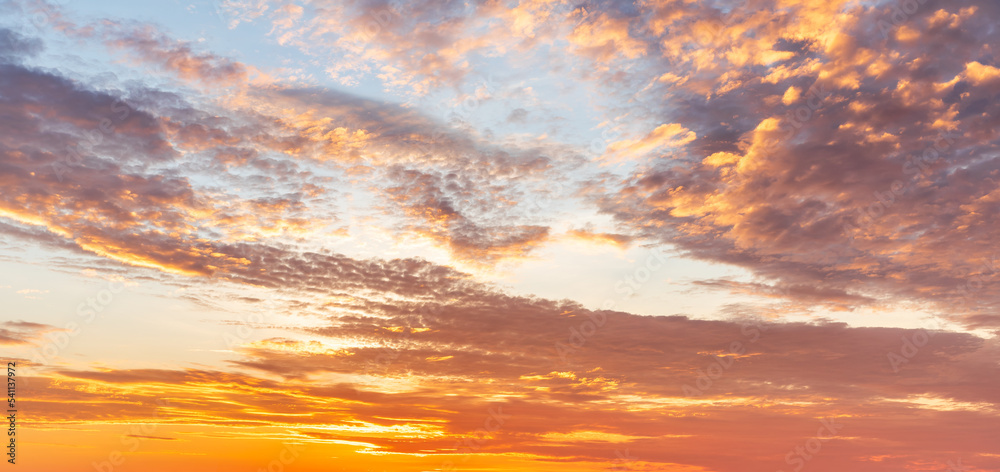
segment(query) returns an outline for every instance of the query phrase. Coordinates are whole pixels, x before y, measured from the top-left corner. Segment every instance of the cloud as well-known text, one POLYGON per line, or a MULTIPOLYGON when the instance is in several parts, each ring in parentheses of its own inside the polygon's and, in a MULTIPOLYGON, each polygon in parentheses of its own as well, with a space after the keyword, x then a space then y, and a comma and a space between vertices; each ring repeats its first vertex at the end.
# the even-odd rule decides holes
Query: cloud
MULTIPOLYGON (((274 88, 252 90, 261 113, 278 112, 278 118, 233 110, 224 115, 206 113, 176 94, 147 89, 132 89, 117 96, 93 90, 55 74, 9 63, 3 65, 6 120, 12 132, 0 139, 8 171, 19 177, 10 181, 9 201, 0 203, 1 214, 24 226, 41 227, 70 241, 80 250, 134 265, 188 275, 209 275, 251 263, 254 258, 231 254, 248 250, 242 243, 308 234, 325 224, 315 218, 325 210, 334 222, 337 217, 327 190, 331 177, 315 177, 315 166, 364 163, 379 171, 380 178, 406 185, 413 175, 423 176, 422 196, 394 186, 372 188, 400 209, 397 215, 413 222, 402 225, 405 231, 431 238, 461 259, 477 263, 525 255, 548 238, 545 224, 509 222, 524 217, 523 192, 563 158, 538 155, 545 149, 501 149, 447 129, 416 113, 401 113, 401 108, 326 90, 274 88), (238 184, 241 194, 193 183, 208 174, 238 184), (439 227, 435 211, 457 216, 439 227), (288 190, 284 195, 264 194, 276 184, 288 190), (414 153, 437 156, 422 162, 413 160, 414 153), (43 116, 29 112, 35 106, 48 110, 43 116), (289 114, 296 107, 311 111, 289 114)), ((10 230, 10 234, 29 235, 24 227, 10 230)))
POLYGON ((584 9, 580 14, 588 17, 574 28, 568 39, 572 44, 579 48, 582 55, 590 56, 603 61, 619 54, 627 58, 635 58, 644 54, 647 46, 644 42, 635 39, 630 35, 628 18, 614 18, 605 13, 587 15, 584 9))
POLYGON ((588 229, 574 229, 567 232, 567 236, 573 239, 601 244, 609 244, 624 249, 630 246, 635 238, 629 235, 610 233, 601 233, 592 231, 588 229))
POLYGON ((925 457, 929 447, 942 456, 974 457, 980 467, 991 467, 995 450, 987 435, 996 412, 996 342, 958 333, 882 328, 851 328, 839 323, 762 323, 753 320, 709 321, 681 317, 644 317, 618 312, 591 312, 566 303, 512 297, 473 289, 445 304, 370 303, 356 306, 363 315, 331 317, 329 326, 312 330, 321 337, 308 343, 278 339, 243 346, 232 364, 245 373, 204 370, 61 370, 57 382, 28 397, 49 422, 65 421, 70 410, 47 407, 67 391, 83 388, 122 393, 94 409, 72 410, 75 420, 113 413, 118 418, 134 417, 141 409, 118 410, 118 402, 145 405, 169 390, 172 422, 219 425, 280 425, 312 437, 365 443, 379 451, 449 453, 483 421, 491 408, 510 415, 484 452, 505 451, 544 461, 609 460, 594 442, 617 442, 645 462, 718 470, 778 467, 788 451, 819 428, 818 418, 829 418, 843 427, 823 451, 823 464, 832 468, 855 462, 865 471, 891 470, 925 457), (590 320, 604 320, 596 333, 561 362, 554 342, 569 343, 570 329, 590 320), (920 345, 894 373, 890 352, 903 356, 904 338, 920 345), (411 326, 405 342, 388 326, 411 326), (864 459, 876 454, 894 457, 877 463, 864 459), (383 348, 367 346, 386 340, 383 348))
POLYGON ((183 80, 196 81, 208 86, 242 85, 248 80, 248 70, 244 64, 210 53, 196 53, 190 44, 171 39, 148 25, 140 26, 130 26, 106 21, 101 26, 105 44, 112 48, 127 51, 134 60, 143 63, 151 64, 175 74, 183 80))
POLYGON ((654 150, 664 147, 681 146, 696 140, 696 134, 677 123, 661 124, 644 136, 637 139, 612 142, 607 149, 608 153, 623 155, 621 159, 636 159, 640 156, 654 150))
POLYGON ((470 165, 467 172, 443 175, 398 168, 391 169, 388 177, 395 185, 385 189, 391 199, 400 206, 407 216, 417 221, 410 230, 445 245, 458 257, 465 260, 490 262, 505 258, 526 256, 530 251, 548 239, 549 228, 537 225, 511 225, 505 222, 512 213, 504 208, 515 202, 496 201, 511 194, 506 182, 494 180, 487 168, 480 172, 473 171, 470 165))
POLYGON ((759 283, 744 283, 721 279, 715 280, 697 280, 691 283, 697 286, 727 290, 733 293, 739 293, 786 300, 802 303, 804 307, 822 306, 836 311, 847 310, 876 303, 876 299, 869 297, 848 292, 840 289, 827 286, 807 285, 771 285, 759 283))
POLYGON ((26 37, 15 31, 4 28, 0 28, 0 60, 7 61, 13 61, 20 58, 33 56, 39 53, 43 48, 42 42, 39 39, 26 37))
MULTIPOLYGON (((448 250, 455 262, 487 265, 528 255, 550 240, 567 237, 625 247, 639 241, 675 246, 691 258, 745 267, 753 280, 695 279, 693 287, 789 301, 805 309, 846 310, 924 302, 973 328, 997 329, 996 228, 987 216, 996 213, 996 63, 985 45, 994 44, 996 5, 966 1, 926 8, 889 36, 878 25, 894 14, 891 4, 789 1, 722 10, 714 4, 671 1, 576 6, 559 2, 524 2, 517 5, 419 2, 403 6, 374 2, 228 5, 243 22, 269 16, 279 43, 348 50, 330 73, 340 79, 358 71, 378 75, 387 85, 423 93, 464 83, 484 56, 521 50, 532 61, 571 53, 542 70, 564 72, 622 101, 606 110, 609 125, 634 131, 608 147, 630 165, 618 173, 596 169, 573 148, 451 127, 414 109, 320 87, 254 83, 225 98, 133 85, 114 93, 23 62, 42 50, 38 41, 0 32, 13 53, 0 57, 0 231, 12 238, 83 255, 86 261, 113 260, 144 268, 135 272, 192 288, 189 300, 209 305, 231 288, 254 291, 240 300, 255 307, 274 294, 290 297, 280 309, 312 321, 303 327, 269 326, 281 334, 232 346, 223 365, 169 368, 40 366, 23 400, 44 426, 138 422, 158 414, 155 399, 169 397, 168 425, 225 427, 227 434, 277 426, 292 438, 356 447, 365 454, 403 453, 429 471, 464 450, 499 408, 510 418, 475 451, 497 459, 564 464, 611 463, 615 446, 626 448, 649 470, 774 470, 828 418, 843 425, 810 468, 869 471, 929 469, 928 457, 970 457, 983 471, 1000 467, 994 438, 998 403, 997 338, 934 330, 856 327, 831 321, 782 323, 779 312, 764 312, 770 322, 744 316, 754 304, 723 305, 716 320, 589 310, 573 301, 514 295, 452 267, 413 257, 360 259, 324 247, 325 226, 341 225, 342 201, 372 201, 360 217, 385 225, 396 239, 419 235, 448 250), (618 224, 614 230, 553 230, 553 202, 574 204, 578 182, 587 201, 618 224), (670 147, 670 159, 646 160, 648 154, 670 147)), ((105 37, 141 62, 163 67, 185 80, 218 86, 242 83, 250 67, 147 29, 110 22, 105 37)), ((13 320, 0 327, 0 343, 24 347, 53 326, 13 320)), ((171 440, 174 433, 132 437, 171 440)))
MULTIPOLYGON (((589 194, 602 210, 646 237, 681 246, 691 257, 744 266, 759 276, 792 285, 823 284, 830 301, 856 307, 876 299, 889 304, 912 298, 929 304, 931 310, 946 310, 979 326, 990 321, 980 316, 1000 302, 994 278, 991 225, 978 217, 992 211, 997 137, 989 98, 997 93, 990 64, 976 62, 982 53, 978 34, 993 34, 984 19, 966 13, 974 6, 980 14, 996 9, 977 1, 926 7, 907 19, 907 25, 921 29, 920 41, 903 42, 883 37, 875 25, 892 14, 892 8, 836 4, 809 5, 792 2, 789 7, 796 17, 781 12, 771 24, 749 9, 733 10, 697 50, 666 48, 678 54, 662 63, 687 80, 657 82, 657 91, 672 98, 657 111, 660 122, 674 123, 670 135, 691 136, 671 154, 672 159, 642 167, 620 181, 619 194, 596 191, 589 194), (724 58, 729 71, 712 83, 695 81, 703 69, 698 54, 724 58), (793 37, 799 46, 781 48, 790 54, 763 59, 781 40, 790 45, 793 37), (807 31, 816 19, 834 12, 830 26, 807 31), (860 297, 850 302, 838 295, 848 291, 860 297), (948 24, 934 20, 940 15, 954 15, 948 24), (946 42, 951 53, 941 57, 946 42)), ((645 139, 611 144, 622 149, 658 142, 645 139)), ((670 35, 670 43, 682 44, 691 38, 670 35)))
POLYGON ((31 322, 21 320, 17 321, 7 321, 0 323, 0 344, 9 345, 23 345, 32 344, 32 340, 39 339, 44 333, 54 332, 63 330, 47 324, 31 322))

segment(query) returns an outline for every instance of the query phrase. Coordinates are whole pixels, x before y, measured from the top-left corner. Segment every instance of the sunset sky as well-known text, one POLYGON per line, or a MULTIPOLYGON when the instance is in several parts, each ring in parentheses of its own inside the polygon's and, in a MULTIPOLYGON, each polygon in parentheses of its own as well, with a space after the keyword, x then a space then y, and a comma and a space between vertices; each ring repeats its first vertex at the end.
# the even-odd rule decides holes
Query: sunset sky
POLYGON ((190 472, 670 471, 679 472, 1000 472, 1000 75, 1000 3, 992 0, 662 0, 610 1, 162 0, 0 0, 0 295, 0 351, 17 366, 17 457, 11 471, 190 472))

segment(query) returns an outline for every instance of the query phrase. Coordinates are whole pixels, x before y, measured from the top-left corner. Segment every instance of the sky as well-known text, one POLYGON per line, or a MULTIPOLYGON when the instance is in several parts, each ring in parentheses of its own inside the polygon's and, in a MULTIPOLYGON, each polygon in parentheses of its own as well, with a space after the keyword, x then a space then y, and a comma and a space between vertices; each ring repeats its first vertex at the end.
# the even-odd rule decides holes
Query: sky
POLYGON ((358 0, 87 1, 0 0, 0 295, 0 347, 16 383, 16 466, 29 471, 374 471, 979 472, 1000 470, 1000 221, 1000 56, 1000 3, 986 0, 637 0, 633 2, 358 0))

